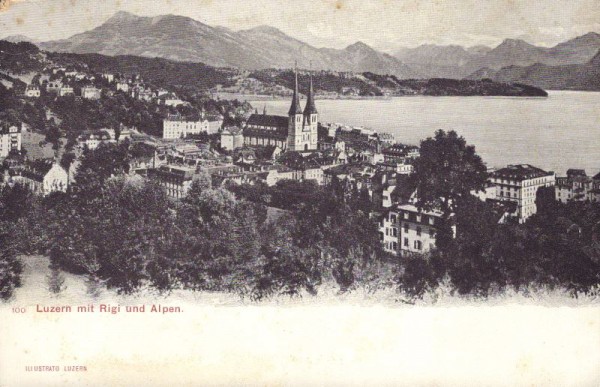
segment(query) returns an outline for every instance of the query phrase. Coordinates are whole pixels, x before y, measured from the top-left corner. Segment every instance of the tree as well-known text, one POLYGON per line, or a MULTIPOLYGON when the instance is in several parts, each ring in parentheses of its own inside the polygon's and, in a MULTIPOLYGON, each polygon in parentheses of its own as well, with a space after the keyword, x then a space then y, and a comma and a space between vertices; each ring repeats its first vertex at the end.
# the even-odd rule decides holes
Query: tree
POLYGON ((438 130, 433 138, 429 137, 421 142, 420 155, 414 162, 414 176, 416 180, 418 205, 424 208, 440 208, 446 220, 466 200, 471 196, 471 192, 475 190, 482 190, 487 178, 486 168, 480 157, 476 154, 474 146, 466 144, 465 139, 454 131, 446 132, 442 130, 438 130))
POLYGON ((467 203, 472 196, 472 192, 482 190, 487 179, 486 168, 481 158, 476 154, 474 146, 466 144, 465 139, 454 131, 446 132, 442 130, 437 130, 433 139, 429 137, 421 142, 420 155, 414 162, 414 178, 416 183, 417 205, 427 210, 442 210, 442 216, 438 224, 438 236, 436 240, 436 246, 443 250, 448 249, 453 239, 451 228, 453 223, 451 216, 456 213, 459 208, 467 203))
POLYGON ((178 208, 176 229, 182 230, 183 235, 179 243, 180 249, 178 266, 181 282, 194 289, 237 291, 243 294, 249 291, 247 287, 253 277, 253 269, 259 256, 261 239, 257 229, 258 220, 251 204, 243 200, 236 200, 232 193, 224 189, 202 189, 201 184, 194 184, 178 208))
POLYGON ((16 184, 13 186, 6 185, 0 189, 0 219, 4 221, 15 223, 20 219, 26 216, 31 209, 35 200, 35 197, 28 187, 23 184, 16 184))
POLYGON ((0 221, 0 299, 7 300, 11 298, 15 289, 21 286, 21 275, 23 270, 23 266, 21 262, 17 257, 13 241, 13 234, 10 230, 10 225, 6 222, 0 221))

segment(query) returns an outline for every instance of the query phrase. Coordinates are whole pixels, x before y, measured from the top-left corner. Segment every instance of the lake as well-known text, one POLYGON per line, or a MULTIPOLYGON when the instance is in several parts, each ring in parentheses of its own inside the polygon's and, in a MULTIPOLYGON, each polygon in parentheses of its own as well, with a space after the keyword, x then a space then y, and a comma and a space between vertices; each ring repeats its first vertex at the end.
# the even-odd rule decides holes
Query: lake
MULTIPOLYGON (((490 167, 498 167, 518 163, 528 163, 563 175, 568 168, 584 168, 590 175, 600 171, 600 92, 550 91, 548 98, 496 97, 436 97, 418 96, 365 100, 317 100, 320 122, 334 122, 367 127, 380 131, 393 133, 397 141, 410 144, 418 144, 421 139, 433 135, 436 129, 455 130, 471 144, 475 145, 478 153, 490 167)), ((250 101, 260 112, 265 104, 268 114, 287 114, 290 102, 286 100, 269 100, 265 101, 250 101)))

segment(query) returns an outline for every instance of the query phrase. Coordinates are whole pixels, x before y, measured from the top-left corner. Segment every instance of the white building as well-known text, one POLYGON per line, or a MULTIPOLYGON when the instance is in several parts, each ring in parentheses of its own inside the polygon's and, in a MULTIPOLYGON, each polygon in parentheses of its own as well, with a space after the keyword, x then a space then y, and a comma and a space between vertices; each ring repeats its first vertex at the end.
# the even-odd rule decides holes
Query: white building
POLYGON ((522 223, 537 212, 536 202, 538 190, 543 187, 554 187, 556 178, 554 172, 548 172, 527 164, 520 164, 518 165, 511 165, 493 172, 489 175, 488 182, 496 187, 495 194, 496 200, 516 203, 516 211, 511 215, 518 219, 519 223, 522 223))
POLYGON ((208 134, 215 134, 219 132, 223 124, 223 120, 222 119, 220 120, 213 120, 208 122, 208 134))
POLYGON ((193 134, 198 134, 202 132, 208 132, 209 123, 207 120, 193 121, 189 121, 184 117, 177 115, 169 115, 168 118, 163 120, 163 139, 173 139, 184 138, 188 135, 193 134))
POLYGON ((45 165, 44 168, 30 169, 23 171, 21 179, 35 194, 47 195, 53 192, 59 191, 66 192, 69 182, 69 173, 57 163, 45 165))
POLYGON ((122 91, 126 93, 129 91, 129 84, 126 82, 118 82, 116 85, 116 90, 118 91, 122 91))
MULTIPOLYGON (((436 239, 438 232, 438 228, 442 219, 442 213, 439 211, 429 211, 419 210, 415 205, 409 204, 403 204, 397 206, 389 211, 380 223, 380 237, 384 245, 385 250, 395 255, 399 255, 413 253, 425 253, 433 249, 436 245, 436 239)), ((453 223, 451 227, 454 237, 456 234, 456 227, 453 223)), ((450 222, 454 222, 453 216, 450 216, 450 222)))
POLYGON ((234 150, 243 147, 244 143, 244 138, 241 129, 237 127, 230 127, 223 130, 221 134, 221 148, 225 150, 234 150))
POLYGON ((25 95, 26 97, 35 98, 40 97, 41 93, 40 88, 36 85, 28 85, 25 91, 25 95))
POLYGON ((93 131, 84 131, 77 139, 78 144, 80 148, 86 148, 93 150, 97 148, 101 143, 105 143, 114 142, 114 141, 110 134, 107 130, 97 130, 93 131))
POLYGON ((61 87, 58 91, 58 96, 63 97, 63 96, 72 95, 74 94, 74 89, 71 87, 61 87))
POLYGON ((305 180, 313 180, 319 185, 323 185, 324 183, 324 173, 323 169, 319 166, 315 166, 310 168, 305 168, 303 171, 302 179, 305 180))
POLYGON ((381 240, 383 244, 384 250, 395 255, 399 255, 400 251, 399 246, 399 239, 398 216, 398 211, 389 211, 386 215, 380 222, 379 228, 380 236, 381 240))
POLYGON ((594 190, 596 185, 593 179, 586 174, 585 170, 575 169, 568 169, 566 177, 556 177, 555 194, 555 199, 563 203, 567 203, 573 201, 595 201, 595 195, 589 193, 594 190))
POLYGON ((2 125, 0 128, 0 157, 3 158, 7 157, 11 151, 21 151, 21 145, 22 139, 21 130, 16 126, 2 125))
POLYGON ((81 97, 85 98, 86 99, 99 99, 101 96, 101 90, 95 87, 89 86, 87 87, 83 87, 81 90, 81 97))

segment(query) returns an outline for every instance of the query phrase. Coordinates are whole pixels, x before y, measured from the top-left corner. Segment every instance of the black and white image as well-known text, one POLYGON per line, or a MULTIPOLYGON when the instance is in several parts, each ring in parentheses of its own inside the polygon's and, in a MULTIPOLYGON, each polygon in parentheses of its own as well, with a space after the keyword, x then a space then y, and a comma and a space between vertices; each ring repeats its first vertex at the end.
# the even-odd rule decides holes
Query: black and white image
POLYGON ((600 10, 597 0, 556 1, 280 0, 233 1, 68 0, 50 1, 4 1, 0 6, 0 385, 8 385, 475 385, 598 385, 600 378, 600 10))

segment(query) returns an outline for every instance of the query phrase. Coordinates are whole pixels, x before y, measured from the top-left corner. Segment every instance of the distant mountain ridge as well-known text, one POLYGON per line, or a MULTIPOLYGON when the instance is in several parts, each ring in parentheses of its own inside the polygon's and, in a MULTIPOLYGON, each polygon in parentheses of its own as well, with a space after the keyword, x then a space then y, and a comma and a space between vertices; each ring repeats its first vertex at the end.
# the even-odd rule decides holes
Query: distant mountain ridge
POLYGON ((82 53, 98 53, 108 55, 135 55, 149 57, 158 57, 181 61, 202 62, 209 65, 224 67, 236 67, 244 69, 279 68, 291 68, 297 60, 299 66, 308 68, 310 64, 316 69, 343 71, 368 71, 392 74, 402 78, 414 78, 420 75, 391 55, 379 52, 363 43, 358 42, 344 49, 317 48, 288 36, 274 27, 263 26, 237 32, 223 27, 212 27, 190 18, 182 16, 168 15, 153 17, 141 17, 125 12, 119 12, 103 24, 95 29, 62 40, 40 43, 40 47, 47 51, 82 53))
POLYGON ((468 79, 475 80, 487 78, 500 82, 513 83, 520 83, 552 90, 577 90, 600 91, 600 49, 595 56, 586 63, 582 64, 550 65, 539 63, 528 66, 508 66, 498 70, 486 69, 482 69, 470 75, 468 79))
POLYGON ((27 42, 36 44, 40 42, 38 41, 30 38, 24 35, 11 35, 3 38, 1 39, 12 43, 27 42))
POLYGON ((423 45, 415 48, 398 50, 394 54, 397 58, 425 76, 430 77, 442 76, 452 78, 460 78, 468 76, 483 69, 499 70, 509 66, 529 66, 538 63, 553 66, 559 65, 582 64, 587 63, 600 49, 600 34, 591 32, 551 47, 539 47, 517 39, 505 39, 501 44, 494 48, 477 46, 472 48, 466 48, 459 46, 447 46, 423 45))

